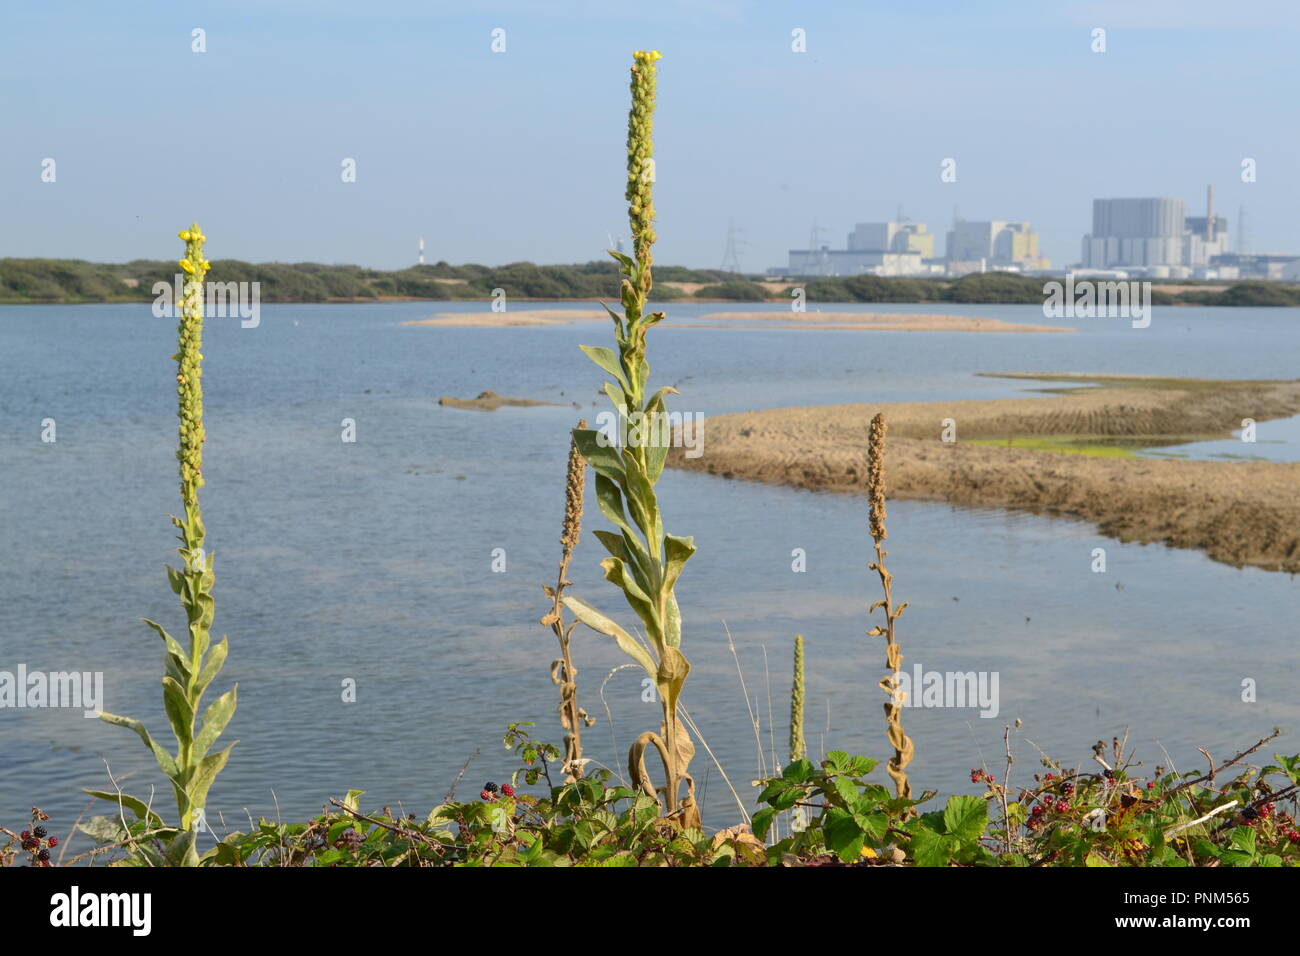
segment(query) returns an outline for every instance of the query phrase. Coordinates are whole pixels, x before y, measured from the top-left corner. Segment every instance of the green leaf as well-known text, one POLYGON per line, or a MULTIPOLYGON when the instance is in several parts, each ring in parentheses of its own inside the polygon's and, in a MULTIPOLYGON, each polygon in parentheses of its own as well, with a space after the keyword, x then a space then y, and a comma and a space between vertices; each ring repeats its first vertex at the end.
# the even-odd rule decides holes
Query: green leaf
POLYGON ((866 836, 851 814, 837 807, 833 807, 827 811, 823 827, 827 845, 844 863, 855 862, 860 858, 866 836))
POLYGON ((779 777, 769 781, 760 794, 758 798, 759 802, 769 802, 775 797, 791 789, 795 789, 789 781, 783 777, 779 777))
POLYGON ((221 751, 206 756, 200 763, 187 789, 191 805, 195 809, 203 808, 210 788, 220 770, 224 768, 232 748, 239 741, 234 741, 221 751))
MULTIPOLYGON (((878 763, 879 761, 869 758, 861 756, 854 756, 844 765, 844 772, 854 777, 863 777, 870 773, 878 763)), ((934 792, 930 791, 932 797, 934 792)))
POLYGON ((862 808, 860 803, 859 807, 855 808, 854 817, 856 823, 868 836, 878 840, 883 838, 888 828, 888 818, 883 812, 861 812, 862 808))
MULTIPOLYGON (((169 634, 163 627, 149 619, 140 619, 160 636, 164 643, 167 651, 168 657, 174 660, 175 665, 182 675, 181 681, 188 680, 190 674, 188 654, 176 639, 169 634)), ((168 572, 174 572, 172 568, 168 567, 168 572)))
POLYGON ((1253 856, 1256 851, 1256 832, 1252 827, 1238 826, 1231 832, 1230 845, 1253 856))
MULTIPOLYGON (((132 812, 137 820, 144 821, 149 828, 158 828, 163 826, 162 818, 156 813, 149 809, 145 802, 129 795, 92 789, 83 789, 87 794, 121 806, 132 812)), ((120 828, 120 821, 113 817, 113 823, 120 828)))
POLYGON ((598 529, 592 532, 612 556, 629 563, 633 560, 624 540, 622 534, 598 529))
POLYGON ((608 443, 602 432, 591 429, 574 429, 572 435, 580 453, 598 474, 620 483, 625 480, 623 459, 614 445, 608 443))
POLYGON ((766 808, 756 812, 752 818, 752 830, 757 839, 761 841, 765 840, 772 824, 776 817, 778 811, 772 808, 766 808))
MULTIPOLYGON (((664 702, 665 713, 671 714, 675 713, 681 689, 691 669, 691 665, 680 651, 673 647, 665 646, 662 650, 663 655, 656 674, 656 683, 664 702)), ((681 732, 685 733, 684 727, 681 732)))
POLYGON ((195 687, 195 695, 202 695, 222 668, 227 657, 228 651, 228 640, 224 635, 220 642, 211 648, 201 668, 200 675, 195 687))
POLYGON ((635 261, 627 255, 617 250, 607 250, 608 254, 619 262, 622 274, 626 276, 632 275, 636 268, 635 261))
POLYGON ((983 835, 987 822, 987 804, 983 799, 970 795, 958 795, 950 798, 944 810, 945 832, 956 840, 965 843, 976 841, 983 835))
POLYGON ((951 844, 948 838, 927 828, 923 827, 917 830, 912 841, 912 855, 918 867, 944 867, 948 865, 951 853, 951 844))
POLYGON ((193 741, 194 714, 190 703, 185 694, 185 690, 170 676, 165 675, 162 680, 164 708, 177 741, 181 748, 187 747, 193 741))
POLYGON ((565 595, 562 602, 583 624, 598 632, 614 638, 620 649, 643 667, 648 676, 655 678, 657 674, 657 667, 648 652, 618 625, 582 600, 572 595, 565 595))
POLYGON ((629 448, 623 451, 622 458, 625 468, 627 499, 631 515, 647 541, 657 544, 662 534, 662 529, 657 502, 653 486, 647 478, 633 450, 629 448))
POLYGON ((679 648, 681 641, 681 618, 679 606, 674 593, 669 590, 665 603, 664 636, 665 645, 679 648))
POLYGON ((209 706, 204 713, 202 728, 196 738, 193 750, 195 759, 204 757, 226 727, 236 708, 237 684, 236 687, 222 695, 209 706))
POLYGON ((580 345, 579 348, 599 367, 615 378, 625 392, 631 391, 629 384, 623 372, 618 354, 608 348, 580 345))
POLYGON ((1300 784, 1300 755, 1287 756, 1280 754, 1275 754, 1273 759, 1277 760, 1284 772, 1293 784, 1300 784))
POLYGON ((656 609, 649 596, 643 592, 630 573, 626 564, 620 559, 611 557, 601 561, 600 565, 604 572, 605 579, 615 584, 622 590, 629 605, 641 620, 645 627, 652 643, 657 646, 663 642, 663 628, 656 609))
POLYGON ((620 386, 611 382, 604 382, 603 389, 610 399, 613 406, 620 416, 626 416, 627 412, 627 399, 626 394, 620 386))
POLYGON ((807 758, 800 758, 787 766, 782 772, 782 777, 786 780, 797 783, 807 782, 815 773, 815 767, 807 758))
POLYGON ((167 862, 174 866, 193 867, 199 865, 199 858, 196 850, 197 830, 190 829, 180 831, 164 843, 163 850, 164 856, 167 862))
POLYGON ((664 588, 673 589, 687 560, 697 552, 693 537, 680 537, 668 534, 663 537, 665 561, 664 588))
POLYGON ((846 806, 851 806, 857 801, 858 795, 857 787, 850 778, 836 775, 832 782, 833 791, 846 806))
POLYGON ((100 712, 100 719, 108 723, 127 728, 137 733, 145 744, 151 749, 160 768, 169 778, 177 778, 178 772, 174 757, 154 741, 141 721, 108 713, 100 712))
POLYGON ((1112 867, 1113 865, 1095 852, 1090 852, 1085 860, 1084 867, 1112 867))

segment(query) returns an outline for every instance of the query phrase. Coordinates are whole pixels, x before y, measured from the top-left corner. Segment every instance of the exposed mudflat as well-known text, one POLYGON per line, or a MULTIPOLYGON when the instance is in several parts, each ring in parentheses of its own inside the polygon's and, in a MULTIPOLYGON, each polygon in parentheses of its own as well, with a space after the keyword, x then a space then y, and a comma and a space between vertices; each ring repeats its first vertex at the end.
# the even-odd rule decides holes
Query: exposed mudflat
POLYGON ((966 506, 1009 508, 1094 522, 1102 533, 1118 538, 1201 550, 1218 562, 1300 572, 1300 463, 1183 461, 1104 457, 965 442, 1037 436, 1098 442, 1131 441, 1155 443, 1230 437, 1246 417, 1259 421, 1300 414, 1300 381, 1252 382, 1062 374, 1012 374, 1017 377, 1087 385, 1042 397, 922 403, 863 404, 775 409, 711 417, 705 423, 702 457, 687 459, 678 447, 669 451, 669 465, 726 477, 847 493, 863 493, 867 479, 867 438, 871 417, 883 410, 889 425, 886 478, 889 497, 942 500, 966 506), (956 441, 942 440, 947 418, 955 425, 956 441))
POLYGON ((439 397, 438 404, 444 406, 460 409, 486 411, 494 411, 503 406, 511 406, 528 407, 561 404, 557 403, 530 399, 505 397, 491 390, 482 391, 475 399, 463 399, 447 396, 439 397))

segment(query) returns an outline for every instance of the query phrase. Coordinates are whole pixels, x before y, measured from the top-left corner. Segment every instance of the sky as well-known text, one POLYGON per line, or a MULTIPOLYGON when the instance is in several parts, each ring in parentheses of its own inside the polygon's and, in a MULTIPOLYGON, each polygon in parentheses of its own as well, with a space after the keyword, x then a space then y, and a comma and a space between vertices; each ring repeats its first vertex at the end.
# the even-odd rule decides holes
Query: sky
POLYGON ((0 255, 116 261, 175 257, 177 228, 198 219, 214 260, 350 263, 384 269, 413 265, 420 236, 430 263, 585 262, 628 233, 623 197, 628 65, 635 49, 661 49, 656 139, 658 262, 717 269, 733 222, 742 270, 754 272, 785 264, 787 249, 807 247, 815 223, 824 242, 841 249, 854 222, 891 220, 899 208, 943 239, 957 209, 962 218, 1029 220, 1056 267, 1078 261, 1094 197, 1182 196, 1189 215, 1202 215, 1208 182, 1234 237, 1244 205, 1249 251, 1300 253, 1296 50, 1300 8, 1293 0, 856 0, 852 2, 746 2, 739 0, 520 0, 513 2, 275 0, 6 3, 0 23, 0 255), (1256 182, 1241 182, 1244 159, 1255 160, 1256 182), (956 160, 956 182, 941 179, 944 160, 956 160), (203 29, 207 52, 193 52, 193 30, 203 29), (355 161, 356 182, 343 182, 344 160, 355 161), (504 30, 505 52, 493 52, 493 30, 504 30), (1094 52, 1094 30, 1105 30, 1105 52, 1094 52), (794 31, 804 31, 806 51, 795 52, 794 31), (54 182, 41 181, 53 158, 54 182))

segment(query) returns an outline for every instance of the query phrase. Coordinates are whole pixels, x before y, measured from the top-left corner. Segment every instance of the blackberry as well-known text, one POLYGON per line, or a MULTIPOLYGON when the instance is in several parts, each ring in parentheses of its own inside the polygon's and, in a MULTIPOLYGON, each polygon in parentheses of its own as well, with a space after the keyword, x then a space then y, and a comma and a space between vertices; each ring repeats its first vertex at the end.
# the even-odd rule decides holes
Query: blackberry
POLYGON ((47 829, 42 826, 36 826, 33 831, 34 835, 39 839, 44 839, 47 835, 47 829))
POLYGON ((499 788, 496 784, 491 782, 484 783, 483 789, 488 792, 493 793, 498 792, 499 788))
POLYGON ((504 784, 499 788, 502 794, 507 797, 513 797, 515 794, 514 788, 509 784, 504 784))
POLYGON ((1242 811, 1242 817, 1248 821, 1256 819, 1259 815, 1259 812, 1254 808, 1249 807, 1242 811))
POLYGON ((41 849, 37 855, 39 860, 43 863, 47 863, 50 859, 50 852, 46 849, 41 849))

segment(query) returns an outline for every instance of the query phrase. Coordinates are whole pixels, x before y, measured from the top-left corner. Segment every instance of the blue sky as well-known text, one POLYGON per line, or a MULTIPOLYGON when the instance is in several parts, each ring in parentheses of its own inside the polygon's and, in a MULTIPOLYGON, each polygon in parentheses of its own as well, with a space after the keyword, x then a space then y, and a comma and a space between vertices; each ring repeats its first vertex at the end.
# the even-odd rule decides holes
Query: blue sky
POLYGON ((1200 215, 1209 181, 1235 233, 1238 206, 1245 204, 1251 251, 1300 252, 1296 49, 1300 7, 1289 0, 1049 0, 777 3, 734 0, 534 0, 506 2, 287 0, 103 3, 6 4, 0 34, 0 256, 55 256, 107 261, 173 257, 175 229, 195 218, 203 224, 213 259, 345 262, 390 269, 412 263, 420 235, 430 262, 588 261, 627 229, 622 197, 627 65, 633 49, 662 49, 657 137, 659 262, 718 267, 730 218, 742 232, 741 265, 752 272, 784 263, 786 249, 806 245, 814 220, 837 248, 854 222, 891 218, 898 206, 942 236, 957 206, 965 219, 1029 219, 1057 265, 1077 260, 1094 196, 1181 196, 1200 215), (1239 181, 1244 157, 1257 160, 1258 182, 1239 181), (940 182, 940 163, 957 159, 957 182, 940 182), (191 30, 206 30, 207 53, 191 53, 191 30), (807 53, 791 52, 791 30, 806 30, 807 53), (506 30, 506 53, 490 52, 492 29, 506 30), (345 157, 357 162, 357 183, 339 180, 345 157), (1094 27, 1106 29, 1106 53, 1090 51, 1094 27), (56 160, 57 182, 41 183, 41 162, 56 160))

